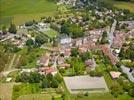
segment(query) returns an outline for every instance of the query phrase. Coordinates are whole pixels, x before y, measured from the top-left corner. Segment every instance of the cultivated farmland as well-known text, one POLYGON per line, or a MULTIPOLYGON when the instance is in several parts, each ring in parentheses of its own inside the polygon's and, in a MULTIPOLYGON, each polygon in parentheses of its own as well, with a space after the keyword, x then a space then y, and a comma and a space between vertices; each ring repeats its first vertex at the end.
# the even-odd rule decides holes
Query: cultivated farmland
POLYGON ((25 22, 26 21, 32 20, 34 19, 38 20, 41 18, 39 17, 47 16, 51 16, 55 14, 56 12, 57 6, 56 8, 56 3, 52 2, 48 0, 0 0, 0 24, 6 24, 10 22, 12 21, 10 20, 13 20, 15 24, 20 24, 25 22))

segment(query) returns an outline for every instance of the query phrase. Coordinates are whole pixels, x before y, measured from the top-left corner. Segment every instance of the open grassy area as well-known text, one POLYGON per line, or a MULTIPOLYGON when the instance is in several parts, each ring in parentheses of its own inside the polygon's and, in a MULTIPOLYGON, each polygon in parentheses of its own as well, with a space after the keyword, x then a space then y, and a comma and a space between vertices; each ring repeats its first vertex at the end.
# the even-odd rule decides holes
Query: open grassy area
POLYGON ((33 94, 35 93, 36 94, 41 92, 41 89, 40 89, 38 84, 21 84, 19 85, 14 85, 13 90, 13 94, 12 99, 15 100, 20 96, 24 95, 33 94))
POLYGON ((16 100, 52 100, 52 99, 51 95, 47 94, 31 94, 29 95, 25 95, 21 96, 16 100))
POLYGON ((57 36, 58 34, 58 32, 52 29, 48 30, 50 31, 45 32, 45 34, 52 38, 57 36))
POLYGON ((30 52, 26 46, 25 48, 23 48, 20 52, 19 50, 18 54, 22 55, 20 59, 20 61, 24 67, 25 66, 27 68, 31 68, 36 67, 37 60, 40 58, 41 55, 42 57, 43 53, 44 55, 46 51, 45 50, 40 48, 36 48, 30 49, 30 52))
POLYGON ((48 0, 0 0, 0 24, 5 24, 9 23, 13 18, 14 23, 16 24, 20 24, 25 22, 26 21, 35 19, 36 20, 41 18, 39 17, 47 16, 51 16, 55 14, 56 13, 56 9, 57 9, 56 3, 53 2, 48 0))
POLYGON ((96 93, 92 94, 89 94, 89 96, 84 96, 80 98, 77 98, 77 100, 133 100, 133 98, 125 94, 118 97, 119 98, 115 98, 109 93, 100 94, 102 93, 98 94, 94 94, 96 93))
POLYGON ((22 83, 24 84, 16 85, 13 87, 13 93, 12 100, 52 100, 52 97, 56 98, 53 100, 62 100, 61 95, 62 94, 57 94, 56 89, 53 88, 41 89, 39 84, 38 83, 34 84, 26 84, 22 83))
POLYGON ((132 12, 134 12, 134 2, 125 2, 112 0, 101 0, 107 2, 114 5, 116 7, 122 9, 128 9, 132 12))

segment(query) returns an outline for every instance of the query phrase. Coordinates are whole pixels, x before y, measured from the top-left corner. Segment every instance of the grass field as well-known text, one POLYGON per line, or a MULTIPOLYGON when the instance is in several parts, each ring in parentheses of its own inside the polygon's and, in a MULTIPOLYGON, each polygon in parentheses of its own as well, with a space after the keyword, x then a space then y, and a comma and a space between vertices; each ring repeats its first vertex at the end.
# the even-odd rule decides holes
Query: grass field
POLYGON ((62 100, 61 95, 62 94, 57 94, 55 89, 54 88, 42 89, 40 87, 38 83, 34 84, 26 84, 14 85, 13 89, 13 93, 12 100, 52 100, 52 97, 56 98, 53 100, 62 100))
POLYGON ((11 94, 13 94, 12 99, 15 100, 20 96, 25 95, 33 94, 37 94, 41 92, 41 89, 40 89, 38 84, 22 84, 18 85, 14 85, 13 89, 13 93, 11 94))
POLYGON ((44 33, 49 36, 51 38, 56 37, 58 34, 58 32, 52 29, 51 29, 48 31, 44 33))
POLYGON ((46 51, 44 49, 38 48, 31 49, 31 51, 28 51, 28 48, 24 47, 26 48, 24 48, 16 54, 22 55, 20 59, 20 62, 23 62, 24 65, 22 65, 26 67, 24 68, 31 68, 36 67, 36 63, 40 56, 43 56, 41 55, 45 54, 46 51))
POLYGON ((134 12, 134 1, 133 3, 131 2, 124 2, 112 0, 101 0, 107 2, 114 5, 116 7, 122 9, 128 9, 132 12, 134 12))
POLYGON ((41 18, 39 17, 47 16, 51 16, 55 14, 56 12, 57 7, 55 3, 47 0, 0 0, 0 24, 5 24, 9 23, 13 18, 14 23, 16 24, 20 24, 25 22, 26 21, 34 19, 36 20, 41 18))
POLYGON ((16 100, 52 100, 52 99, 51 95, 47 94, 31 94, 29 95, 25 95, 21 96, 16 100))

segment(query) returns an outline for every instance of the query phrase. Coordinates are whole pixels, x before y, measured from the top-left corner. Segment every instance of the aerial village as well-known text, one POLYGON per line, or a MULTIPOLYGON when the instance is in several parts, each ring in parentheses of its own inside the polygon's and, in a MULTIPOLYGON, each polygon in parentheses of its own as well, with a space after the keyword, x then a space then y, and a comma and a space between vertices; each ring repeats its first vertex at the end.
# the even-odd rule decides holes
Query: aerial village
MULTIPOLYGON (((98 7, 94 2, 90 2, 86 5, 87 0, 79 0, 79 2, 76 0, 60 0, 56 3, 59 7, 58 10, 59 14, 54 17, 42 17, 40 21, 38 22, 34 20, 25 23, 16 27, 15 33, 11 31, 5 31, 4 33, 2 29, 0 32, 0 43, 9 44, 9 43, 15 48, 11 48, 7 44, 7 47, 17 54, 22 55, 14 61, 17 67, 10 68, 9 70, 4 70, 1 72, 2 82, 9 82, 36 83, 41 83, 41 88, 57 88, 61 91, 59 93, 56 90, 56 94, 59 94, 61 98, 65 97, 61 95, 67 90, 61 85, 60 85, 63 80, 66 87, 69 92, 78 96, 78 97, 83 94, 85 96, 91 93, 111 93, 115 97, 126 93, 134 98, 134 85, 129 85, 134 83, 134 16, 128 16, 130 12, 128 10, 112 9, 105 7, 101 7, 101 3, 98 7), (24 62, 26 56, 20 53, 27 47, 30 53, 33 48, 40 48, 43 52, 35 57, 34 56, 29 59, 34 59, 36 60, 31 60, 32 64, 27 68, 28 64, 21 64, 18 62, 24 62), (13 76, 9 73, 17 72, 17 75, 13 76), (51 85, 47 84, 47 80, 50 81, 51 85), (73 9, 73 13, 68 11, 73 9), (46 78, 42 82, 42 77, 46 78), (70 8, 65 6, 66 5, 70 5, 70 8), (52 31, 52 35, 48 33, 52 31), (53 32, 56 33, 53 36, 53 32)), ((68 100, 66 99, 59 99, 62 100, 68 100)))

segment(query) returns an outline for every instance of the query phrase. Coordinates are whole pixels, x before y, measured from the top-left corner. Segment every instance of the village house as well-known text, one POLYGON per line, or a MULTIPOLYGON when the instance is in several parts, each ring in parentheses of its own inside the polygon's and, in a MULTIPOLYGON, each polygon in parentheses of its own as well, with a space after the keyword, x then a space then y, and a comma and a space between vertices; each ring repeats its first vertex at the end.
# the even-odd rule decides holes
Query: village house
POLYGON ((71 47, 67 47, 69 48, 60 48, 60 54, 63 54, 64 58, 69 58, 71 54, 71 47))
POLYGON ((56 59, 56 56, 52 55, 51 55, 50 59, 51 63, 55 63, 56 59))
POLYGON ((79 39, 75 39, 75 46, 77 46, 77 47, 83 44, 83 42, 82 38, 77 38, 79 39))
POLYGON ((125 38, 126 34, 122 32, 117 32, 116 30, 116 33, 113 39, 113 42, 112 47, 117 48, 121 48, 125 40, 125 38))
POLYGON ((120 21, 119 23, 121 27, 123 24, 126 24, 127 28, 131 30, 134 29, 134 21, 120 21))
POLYGON ((64 64, 60 64, 58 65, 59 69, 65 69, 70 68, 70 64, 66 63, 62 63, 64 64))
POLYGON ((43 56, 37 61, 37 65, 44 66, 48 66, 49 62, 50 59, 49 54, 47 54, 43 56))
POLYGON ((81 46, 78 48, 78 52, 81 53, 79 54, 84 53, 88 51, 88 47, 86 46, 81 46))
POLYGON ((113 79, 119 78, 121 74, 121 72, 119 72, 111 71, 110 74, 113 79))
POLYGON ((57 74, 57 69, 54 67, 42 67, 38 69, 39 73, 43 75, 46 75, 50 73, 53 75, 57 74))
POLYGON ((64 58, 69 58, 71 54, 71 51, 66 51, 64 54, 64 58))
POLYGON ((118 58, 114 55, 113 54, 111 50, 108 45, 101 45, 100 47, 103 52, 105 56, 108 56, 112 64, 114 65, 118 62, 118 58))
POLYGON ((58 64, 63 64, 65 62, 64 57, 59 57, 57 61, 58 64))
POLYGON ((46 24, 46 23, 41 22, 37 24, 36 27, 39 31, 44 32, 50 30, 50 24, 46 24))
POLYGON ((69 35, 63 34, 59 36, 59 41, 61 45, 65 45, 70 44, 71 46, 71 41, 72 41, 71 37, 67 36, 69 35))
POLYGON ((85 61, 85 65, 89 68, 93 70, 95 69, 96 65, 95 61, 93 59, 89 59, 85 61))
POLYGON ((58 55, 59 54, 61 49, 58 47, 52 47, 54 48, 50 48, 51 54, 52 55, 58 55))

